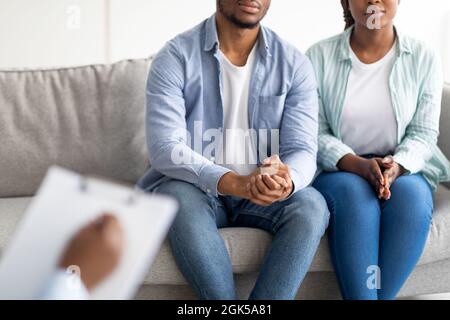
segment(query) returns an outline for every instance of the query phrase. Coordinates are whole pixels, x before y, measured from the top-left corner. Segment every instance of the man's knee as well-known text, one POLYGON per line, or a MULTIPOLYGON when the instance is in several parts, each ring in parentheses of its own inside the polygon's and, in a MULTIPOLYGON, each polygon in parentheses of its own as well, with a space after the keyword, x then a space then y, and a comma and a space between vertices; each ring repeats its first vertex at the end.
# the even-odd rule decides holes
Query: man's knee
POLYGON ((208 196, 204 192, 194 185, 190 183, 178 180, 170 180, 160 185, 155 191, 155 193, 170 196, 174 198, 179 202, 180 210, 202 206, 201 205, 202 202, 208 202, 208 196))
POLYGON ((179 205, 179 210, 174 222, 172 229, 181 226, 186 229, 191 223, 201 224, 200 219, 208 217, 208 214, 204 211, 210 212, 212 208, 212 199, 201 190, 194 185, 180 180, 169 180, 158 187, 155 191, 156 193, 170 196, 176 199, 179 205))
POLYGON ((315 232, 323 234, 328 226, 330 215, 325 199, 317 190, 311 187, 309 187, 296 193, 289 199, 289 203, 285 208, 285 213, 291 216, 297 223, 301 224, 303 228, 306 228, 312 232, 317 231, 315 232))
POLYGON ((171 195, 169 196, 179 197, 188 194, 204 193, 201 190, 192 184, 184 181, 173 179, 175 180, 169 180, 165 182, 164 182, 159 186, 156 188, 155 192, 160 194, 171 195))

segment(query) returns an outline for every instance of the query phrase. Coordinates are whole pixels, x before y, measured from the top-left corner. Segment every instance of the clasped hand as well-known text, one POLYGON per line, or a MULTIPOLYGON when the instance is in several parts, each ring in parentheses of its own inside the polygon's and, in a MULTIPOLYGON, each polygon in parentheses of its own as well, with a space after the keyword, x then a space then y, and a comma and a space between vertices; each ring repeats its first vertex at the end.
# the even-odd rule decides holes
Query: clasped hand
POLYGON ((388 156, 384 158, 374 158, 367 160, 365 169, 362 170, 365 172, 363 175, 374 187, 378 195, 378 199, 389 200, 391 197, 391 187, 397 178, 404 174, 405 170, 396 162, 392 156, 388 156))
POLYGON ((246 185, 246 189, 249 194, 249 200, 256 204, 263 206, 268 206, 276 202, 286 199, 291 193, 293 188, 293 184, 291 178, 290 168, 281 161, 278 155, 275 155, 263 161, 262 166, 249 176, 249 180, 246 185))
POLYGON ((293 190, 293 181, 292 183, 290 168, 280 160, 279 156, 275 155, 263 161, 262 166, 257 169, 251 174, 247 176, 242 176, 232 172, 226 173, 219 181, 218 188, 219 194, 234 196, 249 200, 253 203, 262 206, 269 206, 274 203, 285 199, 289 197, 293 190))

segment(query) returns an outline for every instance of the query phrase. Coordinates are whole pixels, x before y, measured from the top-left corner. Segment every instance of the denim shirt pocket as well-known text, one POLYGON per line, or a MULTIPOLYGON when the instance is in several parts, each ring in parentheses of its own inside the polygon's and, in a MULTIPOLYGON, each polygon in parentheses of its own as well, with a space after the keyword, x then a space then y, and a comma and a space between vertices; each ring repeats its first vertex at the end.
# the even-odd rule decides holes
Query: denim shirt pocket
POLYGON ((280 95, 274 96, 259 96, 258 105, 257 116, 257 124, 258 128, 265 129, 279 129, 280 127, 284 109, 286 98, 286 93, 280 95))

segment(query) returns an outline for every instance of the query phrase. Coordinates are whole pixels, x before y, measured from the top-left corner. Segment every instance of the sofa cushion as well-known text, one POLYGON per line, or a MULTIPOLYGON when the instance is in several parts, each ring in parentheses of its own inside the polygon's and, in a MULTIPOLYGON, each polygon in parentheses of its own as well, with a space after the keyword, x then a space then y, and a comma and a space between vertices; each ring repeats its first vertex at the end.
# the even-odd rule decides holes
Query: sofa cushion
POLYGON ((33 198, 11 198, 9 199, 0 199, 0 253, 3 251, 7 244, 9 239, 20 220, 23 214, 33 198))
MULTIPOLYGON (((257 273, 272 239, 271 235, 264 231, 256 229, 240 228, 227 228, 220 231, 231 257, 234 273, 239 274, 257 273)), ((435 195, 435 210, 431 229, 424 253, 420 261, 419 265, 450 259, 450 191, 444 187, 440 187, 435 195)), ((179 285, 187 284, 175 263, 168 241, 165 241, 150 271, 145 279, 145 284, 163 284, 179 285)), ((16 225, 32 198, 14 198, 12 199, 0 199, 0 252, 4 248, 16 225)), ((310 269, 310 272, 333 271, 330 259, 327 238, 323 237, 310 269)))
POLYGON ((0 125, 1 146, 0 151, 0 197, 20 197, 34 195, 49 166, 55 164, 86 174, 93 174, 133 183, 144 173, 148 166, 144 129, 145 115, 145 86, 149 63, 149 59, 124 61, 109 65, 100 65, 50 70, 22 71, 0 71, 0 106, 1 110, 0 125))
MULTIPOLYGON (((220 230, 231 257, 234 272, 240 274, 250 273, 258 271, 259 267, 262 262, 271 240, 271 236, 265 231, 255 229, 233 228, 229 228, 220 230)), ((438 261, 442 261, 450 258, 450 189, 440 186, 435 195, 435 211, 433 217, 433 222, 428 240, 423 255, 418 265, 422 265, 438 261)), ((176 266, 168 241, 166 241, 163 246, 150 272, 145 279, 145 284, 173 284, 180 285, 186 283, 182 275, 176 266)), ((334 271, 330 259, 327 237, 325 236, 321 242, 312 264, 310 268, 310 272, 315 272, 334 271)))

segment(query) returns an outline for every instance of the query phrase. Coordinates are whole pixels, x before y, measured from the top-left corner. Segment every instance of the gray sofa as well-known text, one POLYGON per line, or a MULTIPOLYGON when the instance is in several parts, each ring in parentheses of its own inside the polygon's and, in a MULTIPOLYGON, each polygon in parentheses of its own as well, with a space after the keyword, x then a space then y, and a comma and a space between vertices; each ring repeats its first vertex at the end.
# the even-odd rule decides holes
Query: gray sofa
MULTIPOLYGON (((85 174, 96 174, 132 184, 146 171, 148 165, 144 126, 145 104, 145 85, 150 59, 124 61, 109 65, 98 65, 50 70, 14 71, 0 71, 0 252, 7 244, 9 238, 50 165, 57 164, 85 174)), ((401 292, 400 297, 446 292, 450 292, 450 189, 442 185, 436 194, 434 220, 423 257, 401 292)), ((262 230, 237 228, 220 230, 231 255, 238 291, 241 298, 246 298, 254 283, 260 264, 271 241, 271 236, 262 230)), ((166 241, 137 295, 137 299, 190 299, 195 297, 177 267, 166 241)), ((324 238, 298 295, 299 299, 339 299, 340 295, 329 257, 327 242, 324 238)), ((446 86, 444 94, 440 144, 445 153, 450 157, 450 86, 446 86)))

